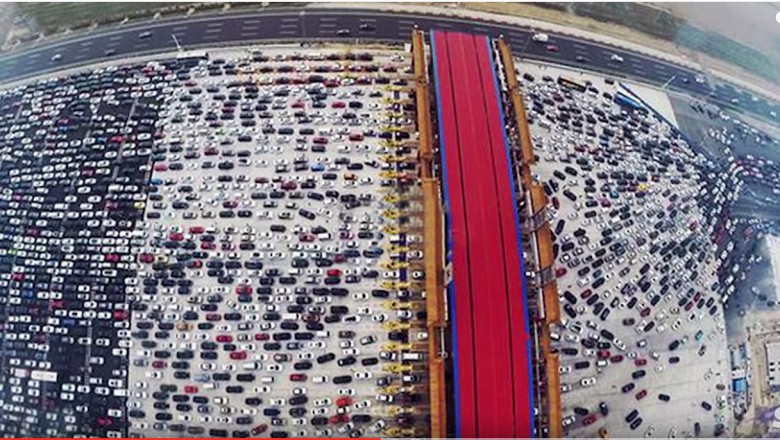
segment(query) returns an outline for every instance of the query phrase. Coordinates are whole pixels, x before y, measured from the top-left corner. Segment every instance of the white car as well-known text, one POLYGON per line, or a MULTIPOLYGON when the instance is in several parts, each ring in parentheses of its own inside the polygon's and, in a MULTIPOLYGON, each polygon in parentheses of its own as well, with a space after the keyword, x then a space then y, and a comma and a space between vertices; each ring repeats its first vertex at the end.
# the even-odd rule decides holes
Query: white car
POLYGON ((369 371, 364 371, 362 372, 355 372, 354 374, 354 378, 358 380, 370 380, 373 376, 371 372, 369 371))
POLYGON ((620 56, 616 54, 612 54, 610 57, 610 61, 613 62, 619 63, 623 63, 624 61, 623 57, 620 56))
POLYGON ((589 378, 583 378, 580 382, 583 387, 588 387, 592 386, 596 384, 596 379, 595 377, 591 377, 589 378))
POLYGON ((317 406, 327 406, 332 404, 332 399, 328 398, 322 398, 324 399, 320 399, 314 400, 314 405, 317 406))

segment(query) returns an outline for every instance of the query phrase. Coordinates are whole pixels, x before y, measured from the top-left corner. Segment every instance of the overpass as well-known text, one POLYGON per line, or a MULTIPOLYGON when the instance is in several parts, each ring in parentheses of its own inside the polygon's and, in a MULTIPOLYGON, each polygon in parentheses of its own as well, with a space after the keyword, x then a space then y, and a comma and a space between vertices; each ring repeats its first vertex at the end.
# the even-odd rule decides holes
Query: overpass
POLYGON ((460 437, 531 437, 533 433, 533 380, 531 372, 531 353, 519 222, 514 180, 509 158, 502 99, 491 41, 487 37, 460 33, 433 31, 430 36, 435 82, 444 202, 447 260, 452 266, 452 281, 447 288, 453 348, 455 434, 460 437))

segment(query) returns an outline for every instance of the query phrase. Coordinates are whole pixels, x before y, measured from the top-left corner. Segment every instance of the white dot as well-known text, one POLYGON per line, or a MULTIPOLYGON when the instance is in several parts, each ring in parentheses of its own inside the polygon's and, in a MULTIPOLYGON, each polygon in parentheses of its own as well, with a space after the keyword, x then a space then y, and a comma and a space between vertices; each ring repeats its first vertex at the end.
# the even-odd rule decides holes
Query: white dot
POLYGON ((777 23, 780 23, 780 12, 778 12, 775 17, 777 23))

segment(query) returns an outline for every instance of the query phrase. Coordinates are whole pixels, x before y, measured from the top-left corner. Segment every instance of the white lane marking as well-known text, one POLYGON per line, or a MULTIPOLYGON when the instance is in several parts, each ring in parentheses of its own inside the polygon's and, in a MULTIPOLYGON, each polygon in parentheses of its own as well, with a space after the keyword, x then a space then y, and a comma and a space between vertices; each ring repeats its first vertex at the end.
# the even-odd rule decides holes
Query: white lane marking
POLYGON ((258 24, 262 21, 258 19, 249 19, 243 21, 243 24, 258 24))
POLYGON ((222 32, 222 29, 208 29, 204 31, 206 32, 204 33, 209 34, 218 33, 222 32))
POLYGON ((178 26, 171 29, 173 30, 171 31, 175 32, 184 30, 188 29, 188 26, 178 26))

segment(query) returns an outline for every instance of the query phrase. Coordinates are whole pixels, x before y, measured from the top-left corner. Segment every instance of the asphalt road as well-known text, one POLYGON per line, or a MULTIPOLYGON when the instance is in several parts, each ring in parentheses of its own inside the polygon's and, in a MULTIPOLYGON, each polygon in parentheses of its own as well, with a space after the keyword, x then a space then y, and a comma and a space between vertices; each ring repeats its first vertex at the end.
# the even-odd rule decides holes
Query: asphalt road
POLYGON ((338 39, 347 40, 388 40, 407 42, 415 25, 424 30, 438 29, 487 34, 493 36, 503 35, 518 54, 522 53, 528 58, 605 72, 613 75, 636 78, 652 84, 663 84, 669 82, 669 87, 697 95, 709 95, 714 89, 710 84, 695 82, 696 71, 671 63, 595 42, 552 34, 550 43, 544 44, 530 41, 532 30, 485 22, 432 16, 377 12, 376 10, 345 10, 307 9, 260 12, 251 14, 213 15, 144 23, 126 27, 117 27, 73 37, 14 52, 0 58, 0 83, 70 66, 93 63, 112 57, 121 57, 173 50, 175 45, 172 35, 186 48, 244 43, 261 40, 338 39), (337 36, 339 29, 350 29, 350 36, 337 36), (610 62, 612 54, 622 56, 623 62, 610 62), (547 44, 558 46, 558 52, 547 51, 547 44), (372 30, 359 30, 361 24, 371 24, 372 30), (140 38, 140 33, 151 32, 149 38, 140 38), (57 61, 51 61, 56 54, 62 57, 57 61), (578 61, 578 55, 587 61, 578 61))

